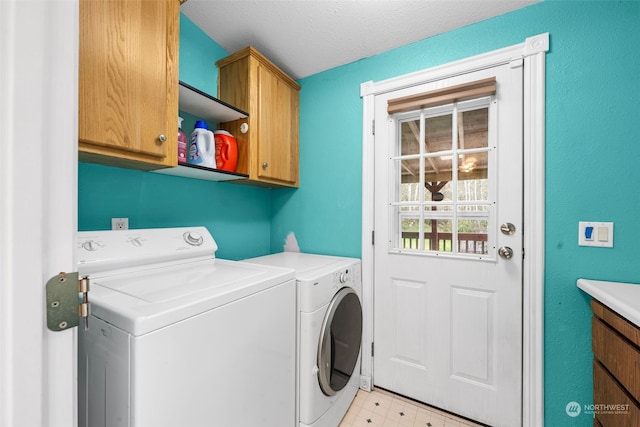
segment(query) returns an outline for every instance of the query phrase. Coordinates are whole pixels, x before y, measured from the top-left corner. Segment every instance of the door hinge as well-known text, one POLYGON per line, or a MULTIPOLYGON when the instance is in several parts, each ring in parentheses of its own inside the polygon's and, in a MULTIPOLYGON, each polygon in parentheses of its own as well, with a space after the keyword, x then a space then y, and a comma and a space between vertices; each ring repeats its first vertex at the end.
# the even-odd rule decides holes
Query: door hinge
POLYGON ((372 342, 371 345, 371 357, 375 356, 374 355, 374 342, 372 342))
POLYGON ((375 230, 372 230, 371 235, 371 244, 374 245, 375 245, 375 230))
POLYGON ((375 135, 375 120, 376 119, 372 120, 372 134, 375 135))
POLYGON ((84 276, 80 278, 77 272, 68 273, 62 272, 47 281, 46 288, 47 320, 47 327, 52 331, 62 331, 79 325, 81 318, 85 329, 88 329, 89 304, 88 295, 90 284, 89 276, 84 276))

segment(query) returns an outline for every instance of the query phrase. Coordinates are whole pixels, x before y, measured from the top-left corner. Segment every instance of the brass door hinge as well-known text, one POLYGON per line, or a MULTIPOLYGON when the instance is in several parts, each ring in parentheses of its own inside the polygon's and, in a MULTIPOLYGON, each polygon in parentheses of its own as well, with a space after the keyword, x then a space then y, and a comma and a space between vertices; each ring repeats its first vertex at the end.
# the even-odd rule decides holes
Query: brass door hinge
POLYGON ((68 273, 62 272, 47 281, 46 288, 47 320, 47 327, 52 331, 62 331, 79 325, 81 319, 83 320, 84 330, 88 329, 89 304, 88 297, 90 283, 88 275, 80 278, 77 272, 68 273))

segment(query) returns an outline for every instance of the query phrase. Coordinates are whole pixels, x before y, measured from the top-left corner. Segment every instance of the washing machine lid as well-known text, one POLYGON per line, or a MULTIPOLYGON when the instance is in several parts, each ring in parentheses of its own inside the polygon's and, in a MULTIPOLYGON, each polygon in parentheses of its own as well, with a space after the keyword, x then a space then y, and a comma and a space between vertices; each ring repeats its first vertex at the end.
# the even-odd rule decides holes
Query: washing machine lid
POLYGON ((285 282, 294 278, 292 270, 217 259, 161 267, 120 275, 110 276, 91 280, 90 302, 91 306, 91 314, 134 335, 139 336, 224 305, 285 282))
POLYGON ((218 259, 214 256, 217 245, 205 227, 85 232, 78 233, 78 268, 80 275, 88 274, 91 282, 89 296, 91 315, 99 318, 136 336, 142 335, 248 296, 293 279, 294 270, 218 259))
POLYGON ((295 270, 297 279, 302 281, 307 280, 315 280, 319 277, 333 273, 360 261, 356 258, 341 257, 313 254, 294 252, 284 252, 245 260, 248 262, 284 268, 289 268, 295 270))

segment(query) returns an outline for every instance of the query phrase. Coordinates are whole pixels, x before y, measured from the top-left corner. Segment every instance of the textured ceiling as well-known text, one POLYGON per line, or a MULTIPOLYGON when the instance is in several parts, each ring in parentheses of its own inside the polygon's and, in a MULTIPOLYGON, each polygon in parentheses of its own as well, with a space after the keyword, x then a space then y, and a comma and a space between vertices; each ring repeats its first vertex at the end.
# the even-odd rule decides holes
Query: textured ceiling
POLYGON ((180 7, 183 13, 228 52, 232 53, 249 45, 253 46, 295 79, 301 78, 480 21, 536 3, 541 0, 293 0, 189 0, 180 7))

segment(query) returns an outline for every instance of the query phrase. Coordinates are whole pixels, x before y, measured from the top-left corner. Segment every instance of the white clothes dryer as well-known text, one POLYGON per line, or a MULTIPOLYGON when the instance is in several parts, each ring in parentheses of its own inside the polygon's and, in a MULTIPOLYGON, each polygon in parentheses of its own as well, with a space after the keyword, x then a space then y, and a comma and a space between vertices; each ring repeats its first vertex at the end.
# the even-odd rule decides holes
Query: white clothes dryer
POLYGON ((246 260, 253 263, 294 269, 298 288, 298 418, 300 427, 337 427, 354 399, 360 384, 360 350, 362 337, 361 264, 359 259, 289 252, 285 252, 246 260))
POLYGON ((78 375, 79 423, 80 427, 161 427, 192 426, 279 427, 296 425, 296 287, 293 270, 219 259, 215 259, 216 243, 205 227, 79 232, 78 237, 79 274, 90 276, 91 288, 89 294, 91 313, 87 330, 79 329, 78 375))

